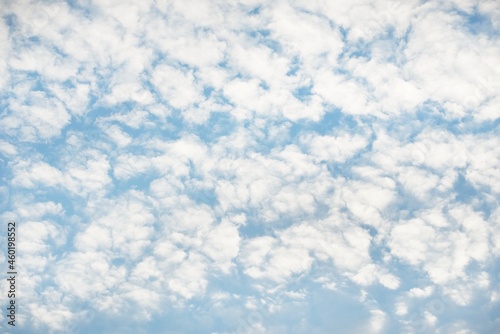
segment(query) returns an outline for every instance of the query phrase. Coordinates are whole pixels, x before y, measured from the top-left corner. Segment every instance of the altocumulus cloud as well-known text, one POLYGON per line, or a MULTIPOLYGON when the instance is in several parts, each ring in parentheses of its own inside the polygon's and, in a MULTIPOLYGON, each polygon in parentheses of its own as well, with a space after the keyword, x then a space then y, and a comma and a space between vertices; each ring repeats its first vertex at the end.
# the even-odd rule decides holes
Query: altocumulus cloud
MULTIPOLYGON (((145 1, 6 1, 0 1, 0 220, 19 222, 17 333, 492 333, 500 329, 500 132, 500 4, 497 0, 387 1, 362 0, 350 1, 171 0, 145 1)), ((7 280, 1 280, 0 291, 8 291, 7 280)), ((2 327, 7 328, 6 312, 1 312, 2 327)), ((7 268, 7 257, 1 255, 2 268, 7 268)))

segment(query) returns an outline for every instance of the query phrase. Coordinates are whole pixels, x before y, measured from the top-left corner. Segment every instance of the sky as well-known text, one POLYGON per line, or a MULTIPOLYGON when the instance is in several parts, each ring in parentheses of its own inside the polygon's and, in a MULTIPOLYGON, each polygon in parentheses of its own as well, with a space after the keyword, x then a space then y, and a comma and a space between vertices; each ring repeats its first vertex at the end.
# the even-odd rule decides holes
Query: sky
POLYGON ((0 274, 7 277, 7 222, 16 221, 16 327, 7 325, 8 280, 0 280, 0 332, 5 333, 135 333, 173 334, 178 333, 240 334, 423 333, 457 334, 500 333, 500 3, 496 0, 280 0, 272 1, 254 0, 65 0, 0 0, 0 239, 0 274))

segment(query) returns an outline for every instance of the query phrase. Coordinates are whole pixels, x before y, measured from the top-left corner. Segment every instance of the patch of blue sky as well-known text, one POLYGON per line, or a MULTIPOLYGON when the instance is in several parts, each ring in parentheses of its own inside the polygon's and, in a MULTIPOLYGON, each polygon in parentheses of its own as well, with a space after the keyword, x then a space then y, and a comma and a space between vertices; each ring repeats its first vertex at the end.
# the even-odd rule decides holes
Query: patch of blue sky
POLYGON ((16 15, 12 14, 5 14, 7 15, 2 15, 2 17, 8 28, 12 31, 16 28, 18 23, 17 22, 18 19, 16 15))
POLYGON ((472 184, 464 177, 463 173, 459 173, 457 178, 453 186, 453 189, 455 193, 455 201, 466 203, 470 203, 473 201, 482 197, 480 192, 472 186, 472 184))
MULTIPOLYGON (((323 288, 317 285, 311 285, 307 287, 308 296, 304 306, 307 319, 307 325, 321 329, 321 333, 333 332, 346 333, 353 333, 360 332, 363 322, 368 322, 370 316, 369 311, 366 306, 360 303, 361 296, 355 287, 341 287, 339 291, 334 291, 323 288)), ((288 306, 290 310, 288 316, 298 319, 295 313, 292 305, 288 306)))
POLYGON ((199 188, 191 187, 187 187, 185 191, 185 194, 192 200, 196 203, 199 204, 204 204, 209 206, 212 208, 216 207, 219 204, 217 195, 213 189, 199 188))
MULTIPOLYGON (((120 194, 125 192, 129 190, 134 190, 145 191, 149 189, 151 182, 159 177, 158 172, 152 171, 151 169, 140 173, 137 173, 132 176, 128 178, 124 179, 113 177, 113 182, 110 191, 115 194, 120 194)), ((142 159, 148 159, 145 155, 142 159)))
MULTIPOLYGON (((405 219, 414 218, 418 217, 421 213, 422 207, 426 205, 429 201, 429 198, 420 198, 411 192, 410 192, 399 182, 395 179, 391 177, 396 183, 396 187, 395 191, 397 196, 394 202, 390 206, 390 213, 391 219, 405 219)), ((435 190, 431 190, 430 194, 433 194, 435 190)), ((431 172, 433 170, 428 170, 431 172)))
MULTIPOLYGON (((303 211, 295 212, 284 212, 280 213, 275 217, 271 220, 267 217, 262 217, 261 221, 265 219, 265 221, 260 223, 263 225, 265 233, 268 235, 272 235, 280 231, 305 221, 314 221, 320 218, 318 210, 322 208, 320 206, 318 209, 318 203, 315 201, 313 210, 310 212, 303 211)), ((320 213, 324 214, 324 211, 320 213)))
MULTIPOLYGON (((375 243, 373 243, 370 247, 369 251, 370 255, 370 257, 375 263, 379 263, 383 265, 384 257, 386 254, 390 253, 390 249, 381 244, 375 243)), ((376 238, 379 233, 374 227, 366 224, 360 223, 359 225, 366 231, 368 232, 371 238, 376 238)))
POLYGON ((499 119, 493 121, 481 122, 476 122, 471 115, 467 115, 460 119, 459 118, 448 120, 445 119, 444 112, 438 114, 434 113, 428 117, 424 117, 427 124, 431 123, 435 128, 446 129, 448 132, 458 136, 463 135, 478 135, 483 133, 488 134, 498 132, 500 121, 499 119))
MULTIPOLYGON (((391 257, 390 262, 390 272, 396 276, 400 278, 400 285, 396 291, 408 291, 414 288, 422 289, 429 286, 433 287, 433 284, 429 277, 427 273, 423 272, 419 266, 411 265, 404 261, 402 261, 397 258, 391 257)), ((384 242, 382 247, 386 247, 389 248, 389 246, 384 242)), ((433 296, 442 297, 439 292, 433 296)), ((404 298, 404 295, 400 296, 404 298)))
MULTIPOLYGON (((186 307, 187 311, 182 311, 178 309, 166 309, 162 317, 156 317, 149 321, 145 322, 144 326, 137 325, 137 322, 131 322, 127 325, 119 329, 125 333, 137 333, 141 331, 145 333, 161 333, 174 334, 182 327, 183 333, 190 334, 202 333, 206 331, 209 333, 222 329, 223 330, 230 326, 217 325, 218 322, 223 323, 226 319, 222 318, 219 320, 214 319, 214 315, 206 312, 206 309, 202 308, 199 309, 190 305, 190 307, 186 307)), ((110 322, 107 329, 108 331, 113 329, 112 322, 110 322)))
POLYGON ((245 275, 241 272, 238 277, 231 277, 221 281, 221 287, 224 291, 228 291, 244 300, 248 297, 254 298, 258 304, 255 309, 243 309, 241 303, 236 300, 228 303, 227 308, 240 311, 232 314, 233 319, 221 319, 217 327, 212 328, 218 330, 227 330, 232 333, 240 329, 245 333, 254 332, 259 324, 264 324, 268 328, 277 327, 287 328, 286 332, 293 333, 299 328, 312 330, 312 328, 321 329, 323 333, 333 329, 352 329, 353 322, 360 322, 360 318, 370 318, 366 307, 359 303, 359 296, 355 287, 344 287, 343 292, 326 290, 316 283, 296 277, 292 278, 292 283, 286 287, 292 294, 303 295, 297 299, 293 297, 280 297, 261 295, 256 288, 249 288, 253 283, 244 279, 245 275), (237 286, 234 282, 240 282, 237 286))
MULTIPOLYGON (((36 157, 43 161, 53 165, 56 168, 60 166, 61 154, 67 153, 66 142, 66 138, 62 136, 55 136, 50 138, 38 140, 34 142, 29 143, 29 145, 22 145, 21 147, 26 149, 26 153, 31 151, 32 157, 36 157)), ((62 134, 67 131, 63 130, 62 134)))
POLYGON ((453 301, 445 299, 442 307, 438 305, 429 304, 429 306, 424 304, 422 307, 431 308, 442 310, 442 312, 436 312, 439 317, 439 323, 445 328, 454 323, 459 322, 464 322, 468 324, 472 330, 481 333, 494 333, 498 328, 498 322, 495 324, 495 314, 490 313, 491 311, 488 306, 489 296, 485 295, 475 297, 470 306, 466 307, 455 304, 453 301))
POLYGON ((355 58, 363 58, 368 60, 371 59, 371 52, 369 47, 365 45, 359 45, 354 47, 348 48, 346 48, 341 55, 341 59, 345 59, 347 60, 355 58))
POLYGON ((152 131, 151 135, 165 141, 169 141, 181 138, 184 130, 184 120, 180 111, 173 108, 170 115, 166 117, 166 124, 160 127, 159 131, 152 131))
POLYGON ((458 10, 457 12, 463 19, 462 23, 464 27, 469 31, 467 32, 477 35, 486 35, 490 37, 494 37, 498 34, 499 30, 492 21, 492 17, 486 14, 479 12, 476 7, 475 9, 471 14, 458 10))
POLYGON ((225 112, 211 112, 209 119, 205 122, 199 125, 192 126, 195 134, 205 143, 211 143, 215 142, 222 137, 226 136, 232 133, 236 129, 237 125, 234 119, 229 113, 225 112))
POLYGON ((215 90, 214 87, 209 86, 205 86, 203 89, 203 95, 206 99, 210 97, 214 91, 215 90))
POLYGON ((290 130, 290 135, 294 140, 302 135, 310 133, 316 133, 320 135, 333 135, 338 132, 343 130, 354 131, 356 130, 358 123, 355 117, 351 115, 343 113, 341 109, 337 108, 329 108, 331 109, 326 109, 322 119, 317 122, 309 120, 302 120, 292 123, 290 130))
POLYGON ((256 6, 256 7, 252 9, 249 11, 248 12, 249 15, 257 15, 261 13, 262 7, 263 6, 256 6))
POLYGON ((419 122, 421 126, 421 131, 423 128, 430 127, 444 129, 456 135, 461 133, 463 130, 463 121, 459 118, 449 119, 446 110, 442 109, 444 108, 438 104, 437 105, 430 101, 429 104, 425 104, 420 108, 417 109, 414 115, 419 122))
POLYGON ((290 58, 289 63, 289 69, 287 73, 285 74, 288 76, 296 76, 297 72, 301 69, 301 62, 299 57, 295 56, 294 56, 290 58))
POLYGON ((66 0, 65 4, 66 3, 72 11, 77 11, 79 17, 92 18, 93 10, 92 6, 86 6, 84 1, 76 0, 66 0))
MULTIPOLYGON (((266 38, 270 37, 271 31, 267 29, 257 29, 259 30, 254 30, 248 31, 248 35, 254 38, 258 39, 261 44, 265 45, 266 38)), ((273 39, 272 42, 275 42, 273 39)), ((275 50, 273 51, 277 51, 279 50, 275 50)))
POLYGON ((311 89, 312 91, 312 84, 308 85, 299 87, 293 91, 293 95, 302 102, 307 101, 311 98, 312 94, 311 89))
MULTIPOLYGON (((46 88, 46 84, 44 78, 36 71, 17 71, 13 70, 11 75, 14 82, 18 83, 25 82, 29 82, 31 85, 31 91, 48 93, 46 88)), ((25 102, 29 101, 29 95, 25 98, 25 102)), ((12 96, 12 94, 6 94, 12 96)))
POLYGON ((265 236, 274 235, 275 227, 272 223, 264 222, 263 218, 260 216, 260 212, 259 210, 247 208, 247 209, 238 210, 237 213, 244 213, 246 216, 246 224, 239 227, 239 233, 243 238, 248 239, 265 236))
POLYGON ((265 46, 271 50, 275 53, 278 54, 282 53, 283 49, 280 43, 272 38, 271 33, 271 31, 267 29, 260 29, 256 30, 246 31, 247 35, 249 36, 257 41, 258 45, 262 45, 265 46))
POLYGON ((461 127, 463 133, 470 133, 474 134, 485 133, 491 133, 500 136, 500 118, 492 120, 486 120, 478 122, 474 120, 472 115, 468 115, 463 118, 461 127))

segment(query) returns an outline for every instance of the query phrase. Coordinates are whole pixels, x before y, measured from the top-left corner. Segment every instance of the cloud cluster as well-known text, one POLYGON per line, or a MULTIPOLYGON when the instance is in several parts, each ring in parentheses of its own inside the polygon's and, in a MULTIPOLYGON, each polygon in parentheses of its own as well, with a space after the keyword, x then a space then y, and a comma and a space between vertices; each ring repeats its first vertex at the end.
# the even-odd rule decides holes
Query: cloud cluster
POLYGON ((500 7, 496 1, 304 1, 100 1, 80 0, 68 2, 24 0, 2 4, 0 27, 0 107, 1 219, 19 222, 19 271, 28 279, 18 282, 22 301, 19 324, 24 331, 114 333, 119 322, 125 332, 302 333, 329 333, 337 327, 349 332, 393 333, 406 332, 472 333, 493 332, 500 320, 494 313, 500 300, 497 265, 500 254, 500 151, 498 127, 500 100, 500 48, 498 43, 500 7), (335 310, 334 316, 320 310, 335 310))

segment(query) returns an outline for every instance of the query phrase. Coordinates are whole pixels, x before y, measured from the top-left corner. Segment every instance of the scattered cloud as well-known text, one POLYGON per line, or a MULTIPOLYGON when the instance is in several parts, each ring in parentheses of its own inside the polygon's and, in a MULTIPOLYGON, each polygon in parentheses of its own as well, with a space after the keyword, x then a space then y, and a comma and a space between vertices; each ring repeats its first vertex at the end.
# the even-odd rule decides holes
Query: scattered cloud
MULTIPOLYGON (((497 1, 279 1, 101 1, 44 2, 27 0, 3 4, 0 25, 0 143, 2 221, 18 222, 18 270, 31 280, 19 280, 19 326, 23 332, 94 332, 329 333, 333 331, 377 333, 424 332, 455 333, 486 333, 498 329, 498 258, 500 254, 500 148, 498 136, 500 89, 499 5, 497 1)), ((7 280, 0 287, 6 292, 7 280)))

